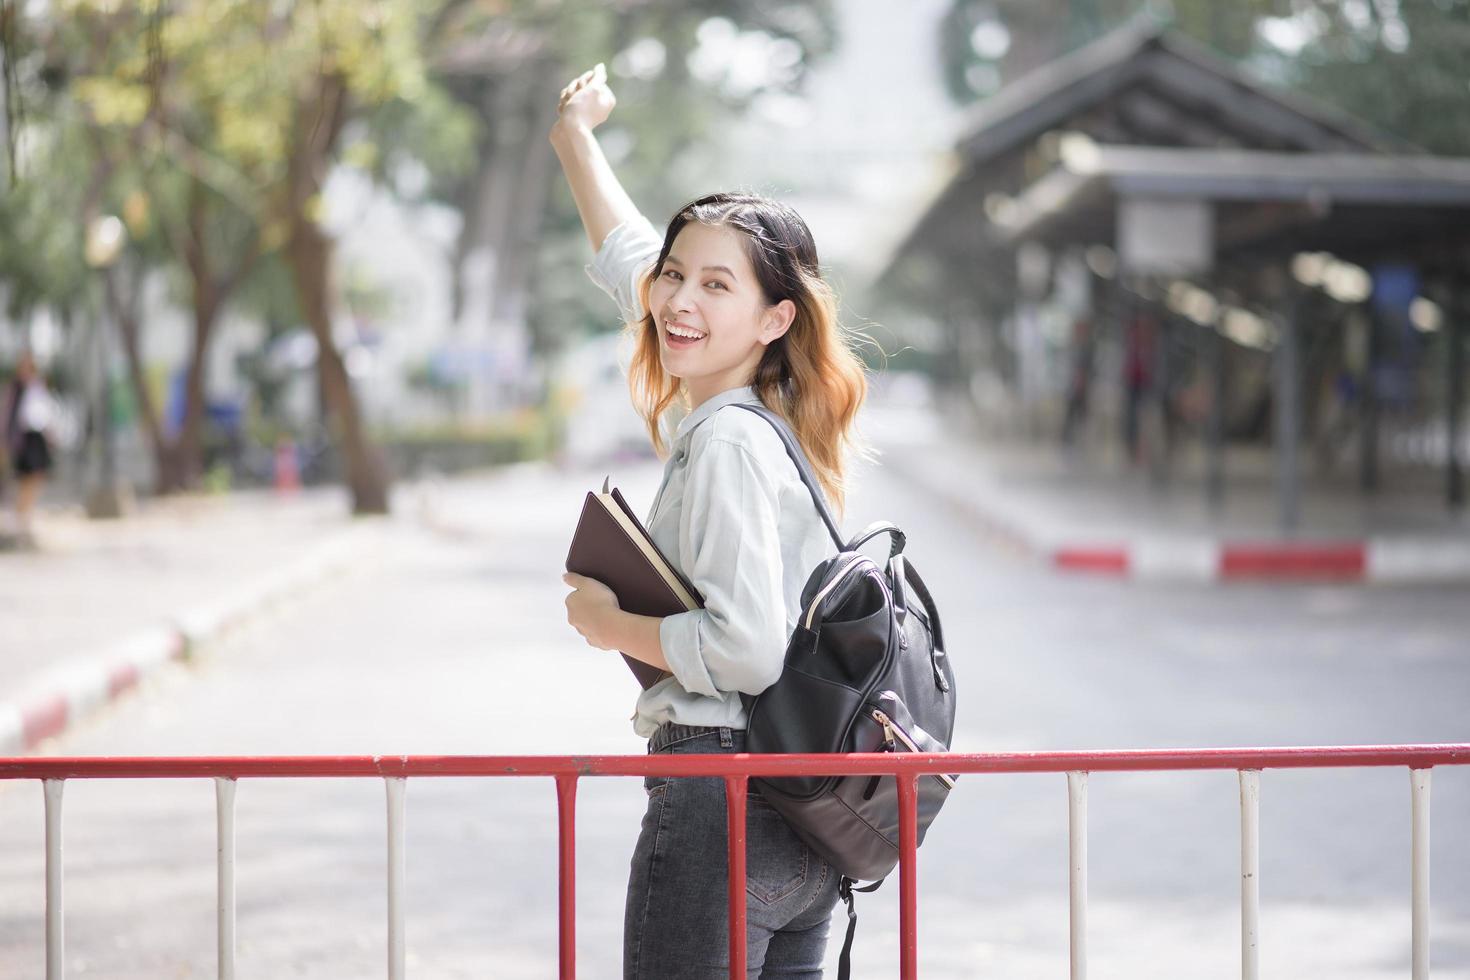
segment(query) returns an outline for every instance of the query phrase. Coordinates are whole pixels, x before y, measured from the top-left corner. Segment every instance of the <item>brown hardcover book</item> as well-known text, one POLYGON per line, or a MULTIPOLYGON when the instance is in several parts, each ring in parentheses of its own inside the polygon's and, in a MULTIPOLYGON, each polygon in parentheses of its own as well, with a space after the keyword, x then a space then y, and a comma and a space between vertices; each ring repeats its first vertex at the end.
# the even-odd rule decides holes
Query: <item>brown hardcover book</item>
MULTIPOLYGON (((601 492, 588 492, 567 556, 566 570, 600 581, 613 591, 622 610, 639 615, 662 617, 702 607, 703 599, 690 582, 677 572, 662 554, 616 488, 609 489, 606 479, 601 492)), ((622 653, 627 664, 644 689, 648 689, 670 674, 622 653)))

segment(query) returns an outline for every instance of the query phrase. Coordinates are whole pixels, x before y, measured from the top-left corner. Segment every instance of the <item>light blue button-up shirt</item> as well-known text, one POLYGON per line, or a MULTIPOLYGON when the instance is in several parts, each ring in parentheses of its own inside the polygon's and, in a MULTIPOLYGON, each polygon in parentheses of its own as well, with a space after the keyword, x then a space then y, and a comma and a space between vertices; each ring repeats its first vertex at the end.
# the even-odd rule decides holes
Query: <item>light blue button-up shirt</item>
MULTIPOLYGON (((837 550, 779 436, 764 419, 743 410, 720 411, 735 402, 760 403, 753 387, 746 386, 719 393, 697 406, 676 425, 660 485, 645 523, 656 545, 705 597, 704 608, 663 618, 659 631, 661 648, 673 675, 641 694, 633 717, 636 734, 648 738, 663 722, 744 728, 747 719, 738 693, 757 694, 779 678, 788 641, 798 621, 800 594, 813 567, 837 550)), ((635 285, 662 249, 662 236, 641 215, 612 229, 586 270, 590 278, 616 301, 625 322, 635 322, 644 316, 635 285)))

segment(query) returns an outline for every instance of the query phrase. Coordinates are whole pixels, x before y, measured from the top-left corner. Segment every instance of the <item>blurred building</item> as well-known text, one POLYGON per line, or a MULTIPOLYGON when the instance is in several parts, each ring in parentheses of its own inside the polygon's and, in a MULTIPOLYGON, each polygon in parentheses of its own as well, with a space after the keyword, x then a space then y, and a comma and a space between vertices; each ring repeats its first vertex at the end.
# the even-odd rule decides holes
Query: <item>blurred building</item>
POLYGON ((1212 499, 1224 493, 1225 445, 1234 439, 1273 445, 1283 527, 1296 524, 1298 470, 1307 447, 1320 467, 1353 469, 1366 490, 1377 486, 1382 468, 1439 468, 1452 507, 1464 502, 1464 343, 1470 275, 1470 160, 1439 158, 1314 101, 1270 87, 1169 28, 1142 21, 1031 72, 976 106, 955 144, 955 174, 924 208, 876 278, 879 292, 931 339, 936 373, 972 396, 984 419, 1001 430, 1119 446, 1128 460, 1152 468, 1162 481, 1183 445, 1200 447, 1212 499))

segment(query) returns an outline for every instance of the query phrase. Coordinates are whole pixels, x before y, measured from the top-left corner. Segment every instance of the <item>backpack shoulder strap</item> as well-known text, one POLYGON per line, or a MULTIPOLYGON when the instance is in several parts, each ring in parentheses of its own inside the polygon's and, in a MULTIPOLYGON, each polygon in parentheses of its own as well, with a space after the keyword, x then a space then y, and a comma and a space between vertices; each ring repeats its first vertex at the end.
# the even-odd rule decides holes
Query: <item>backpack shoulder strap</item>
POLYGON ((845 544, 808 460, 798 441, 785 420, 765 406, 744 402, 735 402, 732 406, 750 411, 766 420, 776 431, 784 445, 788 456, 795 465, 804 484, 810 493, 814 503, 839 551, 845 550, 845 544))
POLYGON ((838 980, 849 980, 851 973, 851 955, 857 922, 857 917, 855 907, 854 892, 870 893, 877 890, 882 884, 886 877, 864 887, 855 888, 856 881, 843 875, 839 880, 839 897, 847 905, 848 924, 844 944, 840 953, 838 980))

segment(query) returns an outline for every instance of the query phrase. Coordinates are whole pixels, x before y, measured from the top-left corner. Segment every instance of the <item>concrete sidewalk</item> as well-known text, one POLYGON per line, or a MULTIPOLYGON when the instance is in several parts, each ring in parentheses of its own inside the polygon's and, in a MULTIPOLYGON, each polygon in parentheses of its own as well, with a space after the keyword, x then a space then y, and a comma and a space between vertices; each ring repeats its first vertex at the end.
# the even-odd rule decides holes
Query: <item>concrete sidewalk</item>
POLYGON ((345 492, 335 486, 281 497, 264 491, 146 501, 133 516, 113 522, 90 521, 72 509, 43 511, 38 522, 39 552, 0 552, 0 753, 27 751, 136 684, 167 662, 186 658, 268 608, 357 561, 371 542, 374 521, 353 521, 345 492))
POLYGON ((1370 498, 1358 492, 1351 472, 1327 478, 1313 476, 1308 459, 1303 464, 1300 527, 1289 536, 1281 532, 1270 451, 1232 447, 1227 454, 1224 505, 1217 513, 1207 503, 1202 454, 1181 454, 1166 484, 1157 484, 1147 473, 1096 453, 1091 457, 1068 451, 1050 440, 1026 444, 986 436, 954 414, 926 434, 912 417, 885 411, 875 416, 871 435, 885 450, 885 460, 1007 545, 1059 569, 1137 578, 1212 581, 1243 579, 1388 582, 1470 582, 1470 513, 1451 514, 1444 501, 1441 473, 1385 473, 1382 491, 1370 498))

